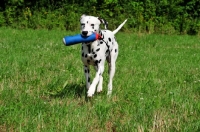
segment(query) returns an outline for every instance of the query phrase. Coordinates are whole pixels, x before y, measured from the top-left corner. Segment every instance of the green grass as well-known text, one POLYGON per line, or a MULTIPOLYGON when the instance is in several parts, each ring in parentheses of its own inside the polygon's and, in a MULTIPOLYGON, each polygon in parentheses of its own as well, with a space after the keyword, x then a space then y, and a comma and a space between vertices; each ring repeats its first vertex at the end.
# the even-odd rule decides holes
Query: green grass
MULTIPOLYGON (((51 31, 43 30, 19 30, 7 28, 0 28, 0 131, 21 131, 64 132, 85 132, 92 131, 99 132, 112 131, 116 132, 147 131, 187 131, 195 132, 200 131, 200 38, 196 36, 184 36, 150 35, 123 33, 119 32, 116 36, 119 43, 119 55, 116 65, 116 72, 113 83, 113 95, 109 98, 106 96, 108 79, 107 70, 107 63, 104 75, 103 93, 99 94, 95 94, 93 98, 88 100, 85 96, 85 80, 81 60, 80 49, 80 45, 76 45, 67 47, 62 44, 62 36, 78 33, 76 32, 51 31)), ((92 76, 94 76, 94 70, 92 70, 92 76)))

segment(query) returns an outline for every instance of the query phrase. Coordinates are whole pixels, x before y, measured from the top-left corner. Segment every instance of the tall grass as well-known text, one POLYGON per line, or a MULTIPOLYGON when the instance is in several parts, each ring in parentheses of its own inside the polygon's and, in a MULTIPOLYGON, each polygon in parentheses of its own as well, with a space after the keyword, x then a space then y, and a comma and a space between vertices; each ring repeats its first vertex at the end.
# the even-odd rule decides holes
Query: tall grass
MULTIPOLYGON (((19 30, 7 28, 0 28, 0 127, 0 131, 75 131, 79 132, 94 131, 140 131, 200 131, 200 64, 200 38, 193 36, 184 36, 150 35, 123 33, 118 33, 116 36, 119 43, 119 53, 113 85, 113 94, 109 99, 106 95, 108 79, 107 70, 107 64, 104 74, 103 92, 95 95, 92 99, 88 100, 85 96, 85 80, 81 60, 80 49, 80 45, 65 47, 62 43, 62 36, 74 34, 76 32, 65 32, 57 30, 50 31, 46 30, 19 30)), ((94 69, 91 74, 94 76, 94 69)))

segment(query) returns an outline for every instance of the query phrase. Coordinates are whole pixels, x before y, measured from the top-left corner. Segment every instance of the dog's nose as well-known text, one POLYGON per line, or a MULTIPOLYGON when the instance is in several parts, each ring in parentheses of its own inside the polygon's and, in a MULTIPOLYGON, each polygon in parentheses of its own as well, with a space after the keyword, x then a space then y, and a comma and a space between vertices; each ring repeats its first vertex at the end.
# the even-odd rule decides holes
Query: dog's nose
POLYGON ((82 35, 87 36, 88 32, 89 31, 82 31, 82 35))

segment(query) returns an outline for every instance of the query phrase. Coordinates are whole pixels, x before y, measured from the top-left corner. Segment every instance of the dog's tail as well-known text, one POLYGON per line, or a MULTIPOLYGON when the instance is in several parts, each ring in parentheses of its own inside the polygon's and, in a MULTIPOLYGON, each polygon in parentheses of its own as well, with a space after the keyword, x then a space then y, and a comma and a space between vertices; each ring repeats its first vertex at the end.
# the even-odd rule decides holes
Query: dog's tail
POLYGON ((126 23, 127 19, 118 27, 118 28, 113 31, 113 34, 115 34, 122 28, 125 23, 126 23))

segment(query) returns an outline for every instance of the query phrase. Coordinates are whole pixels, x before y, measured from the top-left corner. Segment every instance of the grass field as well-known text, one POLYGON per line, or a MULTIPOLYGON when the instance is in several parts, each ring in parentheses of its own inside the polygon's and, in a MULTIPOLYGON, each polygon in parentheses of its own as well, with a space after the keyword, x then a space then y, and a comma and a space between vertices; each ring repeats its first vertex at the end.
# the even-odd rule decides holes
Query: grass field
MULTIPOLYGON (((80 45, 76 45, 67 47, 62 44, 62 38, 66 35, 75 34, 75 32, 52 31, 42 30, 19 30, 7 28, 0 28, 0 132, 10 132, 14 131, 21 132, 65 132, 140 132, 146 131, 155 132, 166 131, 171 132, 175 131, 194 132, 200 131, 200 37, 196 36, 160 35, 151 35, 124 33, 119 32, 116 36, 119 43, 119 54, 116 66, 116 72, 113 83, 113 93, 110 98, 106 96, 107 90, 108 77, 107 70, 107 63, 104 75, 103 93, 95 95, 92 99, 87 99, 85 95, 85 80, 80 56, 80 45)), ((92 70, 92 76, 94 76, 94 70, 92 70)))

